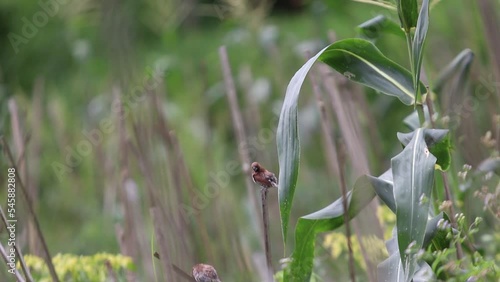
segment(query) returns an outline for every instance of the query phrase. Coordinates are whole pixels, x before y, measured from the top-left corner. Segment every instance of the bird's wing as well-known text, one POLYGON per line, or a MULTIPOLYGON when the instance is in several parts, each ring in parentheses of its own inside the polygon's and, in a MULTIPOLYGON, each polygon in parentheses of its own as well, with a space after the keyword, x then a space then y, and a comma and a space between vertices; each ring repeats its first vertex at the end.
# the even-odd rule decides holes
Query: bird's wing
POLYGON ((276 174, 270 174, 272 175, 267 175, 266 178, 269 182, 273 184, 273 186, 277 186, 277 179, 275 175, 276 174))

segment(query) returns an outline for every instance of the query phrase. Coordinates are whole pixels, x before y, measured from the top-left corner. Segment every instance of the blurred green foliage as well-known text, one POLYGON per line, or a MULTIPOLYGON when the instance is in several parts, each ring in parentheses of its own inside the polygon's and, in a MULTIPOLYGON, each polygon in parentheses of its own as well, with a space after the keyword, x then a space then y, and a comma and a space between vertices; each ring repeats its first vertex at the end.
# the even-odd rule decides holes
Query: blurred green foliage
MULTIPOLYGON (((131 258, 121 255, 117 255, 105 253, 98 253, 91 256, 79 256, 71 254, 59 254, 53 257, 53 262, 59 278, 63 281, 74 282, 97 281, 105 281, 111 272, 120 281, 126 281, 125 270, 134 270, 135 268, 131 258)), ((34 281, 43 282, 47 282, 52 281, 47 266, 42 258, 31 255, 25 255, 25 261, 27 266, 30 270, 34 281)), ((17 269, 21 269, 19 263, 17 269)))

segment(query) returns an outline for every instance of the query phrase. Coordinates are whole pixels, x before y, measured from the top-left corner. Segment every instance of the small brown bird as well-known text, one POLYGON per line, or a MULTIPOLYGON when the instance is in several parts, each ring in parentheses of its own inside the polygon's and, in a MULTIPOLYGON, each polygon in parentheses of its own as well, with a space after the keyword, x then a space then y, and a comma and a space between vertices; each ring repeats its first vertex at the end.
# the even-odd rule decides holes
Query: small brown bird
POLYGON ((193 266, 192 272, 193 278, 194 276, 195 281, 200 282, 221 282, 221 281, 218 277, 217 273, 214 267, 210 265, 204 264, 195 264, 197 265, 193 266))
POLYGON ((253 171, 252 176, 253 181, 261 186, 265 188, 276 187, 278 187, 277 179, 274 173, 271 172, 267 170, 263 167, 257 162, 253 162, 251 166, 253 171))

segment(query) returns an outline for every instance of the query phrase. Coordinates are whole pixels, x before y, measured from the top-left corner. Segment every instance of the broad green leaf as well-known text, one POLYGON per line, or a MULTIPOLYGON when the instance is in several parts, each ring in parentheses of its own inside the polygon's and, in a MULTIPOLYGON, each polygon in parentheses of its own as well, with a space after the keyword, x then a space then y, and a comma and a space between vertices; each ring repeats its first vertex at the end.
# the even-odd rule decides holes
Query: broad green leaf
MULTIPOLYGON (((373 187, 376 193, 389 208, 396 214, 395 197, 394 199, 393 187, 392 174, 391 170, 387 170, 383 175, 379 177, 367 176, 373 187)), ((445 230, 441 230, 437 228, 437 222, 442 219, 448 220, 446 215, 441 213, 428 221, 426 227, 423 246, 422 246, 425 250, 431 241, 436 248, 441 248, 449 246, 449 241, 446 237, 447 231, 445 230)))
POLYGON ((468 81, 470 70, 474 57, 474 55, 470 49, 465 49, 450 62, 440 73, 438 77, 433 86, 433 91, 439 94, 443 94, 444 86, 452 82, 453 77, 457 76, 456 82, 460 84, 453 88, 458 90, 462 89, 464 84, 468 81))
MULTIPOLYGON (((439 167, 440 170, 446 171, 450 167, 451 163, 451 143, 450 138, 448 134, 449 130, 441 129, 424 129, 424 135, 425 141, 430 151, 437 159, 436 163, 439 167)), ((415 131, 408 133, 397 133, 398 138, 405 147, 408 143, 409 144, 415 132, 415 131)))
POLYGON ((414 36, 412 50, 412 63, 414 79, 415 96, 417 97, 418 93, 422 91, 423 89, 419 87, 418 81, 419 82, 421 66, 422 63, 424 46, 429 24, 429 0, 423 0, 421 10, 419 15, 415 33, 414 36))
POLYGON ((434 174, 434 166, 436 162, 436 158, 430 153, 425 142, 423 129, 417 129, 411 141, 402 152, 391 160, 391 167, 393 172, 394 186, 394 193, 396 204, 396 223, 398 235, 398 244, 402 263, 404 268, 405 276, 405 281, 411 281, 416 269, 417 263, 417 259, 413 250, 418 250, 422 248, 425 234, 434 174))
MULTIPOLYGON (((398 244, 395 238, 397 235, 397 228, 393 228, 393 237, 386 241, 386 247, 390 257, 378 265, 377 270, 378 281, 385 281, 390 282, 405 281, 404 269, 400 258, 398 244)), ((413 282, 418 281, 434 281, 434 275, 431 269, 426 262, 421 262, 416 267, 415 274, 413 278, 413 282)), ((442 213, 437 216, 429 220, 426 228, 425 235, 426 240, 431 240, 439 231, 446 233, 445 231, 438 230, 436 224, 443 217, 442 213)), ((425 244, 423 248, 427 247, 425 244)))
POLYGON ((277 147, 280 170, 279 175, 278 197, 280 206, 280 212, 282 232, 283 239, 286 245, 289 218, 298 175, 300 152, 300 143, 298 135, 297 114, 297 105, 301 87, 309 70, 319 57, 330 46, 328 46, 306 62, 296 73, 292 78, 287 88, 285 97, 281 112, 277 130, 277 147))
MULTIPOLYGON (((315 244, 315 239, 318 233, 334 230, 344 224, 344 211, 342 198, 340 198, 328 206, 316 212, 300 218, 298 221, 295 232, 295 248, 292 255, 292 260, 289 271, 287 271, 285 281, 309 281, 313 267, 315 244)), ((375 196, 369 180, 366 176, 361 176, 354 185, 352 191, 349 191, 347 196, 348 204, 349 218, 351 219, 371 201, 375 196)))
POLYGON ((398 24, 383 15, 379 15, 359 25, 357 28, 360 34, 364 38, 373 40, 379 38, 382 33, 392 34, 399 36, 403 38, 406 36, 398 24))
POLYGON ((409 33, 412 28, 416 27, 418 15, 418 9, 417 0, 397 0, 397 9, 399 18, 401 23, 401 27, 405 30, 406 33, 409 33))
MULTIPOLYGON (((351 80, 362 84, 388 95, 397 97, 402 102, 407 105, 413 104, 415 99, 414 94, 413 79, 411 73, 407 70, 384 56, 371 42, 361 39, 345 39, 334 43, 327 48, 319 58, 319 60, 327 64, 351 80)), ((425 87, 421 82, 421 87, 425 87)))
POLYGON ((370 42, 360 39, 346 39, 332 44, 322 50, 309 60, 298 70, 289 83, 280 116, 277 132, 277 146, 280 169, 279 176, 279 192, 278 192, 283 239, 286 242, 290 213, 298 175, 300 151, 300 144, 298 135, 297 114, 297 105, 301 87, 309 70, 317 60, 324 62, 352 80, 370 87, 389 95, 398 97, 406 106, 414 103, 414 92, 411 73, 387 58, 370 42))

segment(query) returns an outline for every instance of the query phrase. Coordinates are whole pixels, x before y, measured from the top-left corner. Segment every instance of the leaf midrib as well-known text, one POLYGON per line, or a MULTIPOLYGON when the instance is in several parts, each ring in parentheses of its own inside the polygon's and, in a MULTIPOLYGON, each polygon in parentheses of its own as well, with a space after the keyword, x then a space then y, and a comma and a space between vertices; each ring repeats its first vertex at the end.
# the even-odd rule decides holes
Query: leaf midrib
POLYGON ((338 51, 346 53, 351 55, 351 56, 355 57, 376 71, 382 76, 398 88, 402 90, 402 92, 411 98, 412 102, 414 101, 414 97, 413 94, 391 77, 389 76, 384 72, 379 69, 379 68, 372 64, 368 61, 354 53, 348 51, 344 49, 333 49, 330 51, 338 51))

